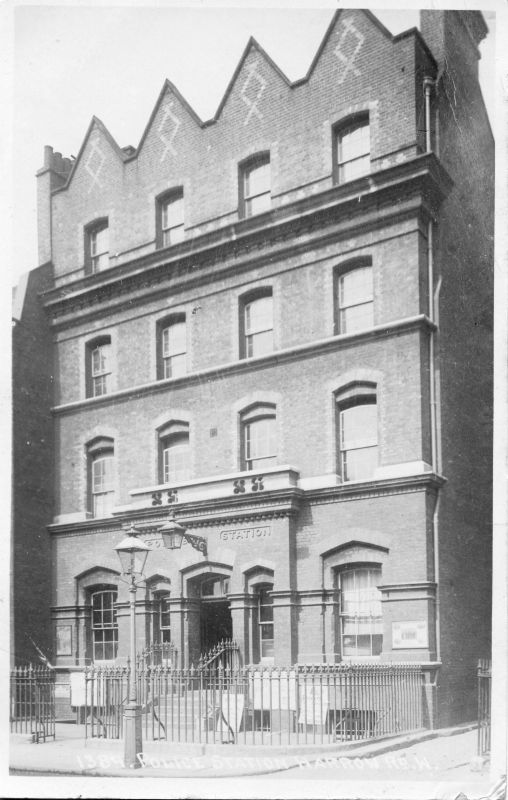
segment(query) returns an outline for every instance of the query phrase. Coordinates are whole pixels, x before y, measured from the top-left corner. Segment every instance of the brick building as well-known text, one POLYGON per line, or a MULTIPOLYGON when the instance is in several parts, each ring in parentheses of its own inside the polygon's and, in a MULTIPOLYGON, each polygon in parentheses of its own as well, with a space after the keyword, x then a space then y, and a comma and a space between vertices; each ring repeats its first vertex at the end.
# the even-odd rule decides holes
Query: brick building
POLYGON ((139 645, 172 640, 180 664, 188 665, 223 638, 238 641, 243 664, 331 663, 342 660, 419 661, 436 683, 440 723, 473 717, 476 658, 488 651, 490 634, 493 142, 478 82, 478 44, 488 32, 480 12, 422 11, 420 27, 393 37, 369 11, 337 11, 305 78, 291 83, 255 40, 250 40, 213 119, 204 123, 167 80, 137 148, 120 146, 95 117, 73 164, 48 148, 39 177, 40 265, 51 264, 52 282, 39 294, 53 348, 54 457, 46 472, 54 481, 53 517, 40 515, 39 537, 46 526, 52 552, 50 650, 61 680, 91 661, 122 661, 128 650, 128 597, 114 549, 132 523, 153 549, 146 566, 146 588, 137 595, 139 645), (159 530, 172 510, 190 535, 206 538, 207 554, 185 541, 180 551, 164 550, 159 530))

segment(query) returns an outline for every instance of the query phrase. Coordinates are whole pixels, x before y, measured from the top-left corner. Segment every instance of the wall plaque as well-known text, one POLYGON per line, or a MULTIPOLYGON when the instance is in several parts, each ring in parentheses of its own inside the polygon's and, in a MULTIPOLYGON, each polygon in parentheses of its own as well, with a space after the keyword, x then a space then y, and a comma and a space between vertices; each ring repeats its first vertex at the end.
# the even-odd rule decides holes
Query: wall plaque
POLYGON ((428 648, 428 629, 426 620, 419 620, 415 621, 392 622, 392 649, 403 649, 428 648))
POLYGON ((219 536, 220 540, 230 542, 234 541, 257 540, 272 536, 271 535, 271 526, 261 526, 257 527, 220 531, 219 536))

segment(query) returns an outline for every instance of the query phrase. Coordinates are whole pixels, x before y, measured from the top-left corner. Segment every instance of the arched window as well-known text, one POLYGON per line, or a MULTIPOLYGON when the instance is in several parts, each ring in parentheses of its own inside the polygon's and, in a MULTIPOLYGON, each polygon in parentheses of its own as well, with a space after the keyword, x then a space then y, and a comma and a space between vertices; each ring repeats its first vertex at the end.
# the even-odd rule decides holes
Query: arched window
POLYGON ((111 391, 111 375, 112 371, 111 344, 111 336, 104 336, 87 343, 86 350, 86 391, 87 397, 95 397, 107 394, 111 391))
POLYGON ((172 315, 158 323, 158 379, 176 378, 186 374, 187 370, 187 331, 185 314, 181 313, 172 315))
POLYGON ((336 307, 337 311, 336 322, 336 333, 348 334, 367 329, 373 326, 374 320, 373 273, 371 264, 363 264, 358 266, 336 273, 336 307))
POLYGON ((87 446, 89 498, 88 504, 89 511, 93 517, 102 517, 109 515, 115 503, 115 494, 114 443, 112 439, 104 437, 95 440, 87 446))
POLYGON ((189 433, 189 423, 181 421, 173 421, 159 431, 159 479, 161 483, 171 483, 188 480, 191 476, 191 467, 189 433))
POLYGON ((340 649, 343 657, 378 656, 382 650, 382 616, 381 593, 378 588, 381 582, 381 566, 373 564, 357 565, 342 567, 338 573, 338 581, 340 593, 340 649))
POLYGON ((371 169, 370 152, 370 130, 368 113, 356 117, 336 127, 335 132, 335 174, 337 183, 344 183, 363 176, 369 173, 371 169))
POLYGON ((241 339, 240 346, 241 356, 245 358, 265 355, 273 351, 273 301, 272 290, 269 286, 247 294, 241 299, 240 312, 240 335, 241 339))
POLYGON ((276 410, 274 404, 262 404, 258 403, 243 412, 241 416, 242 451, 242 463, 241 468, 245 470, 259 470, 276 463, 277 459, 277 443, 276 410))
POLYGON ((156 241, 157 247, 164 247, 181 242, 184 238, 184 202, 183 189, 179 188, 160 196, 157 200, 156 241))
POLYGON ((340 472, 343 482, 362 480, 368 480, 372 478, 378 463, 378 428, 376 394, 374 384, 354 384, 337 396, 338 428, 338 447, 340 459, 340 472))
POLYGON ((265 211, 269 210, 271 206, 271 186, 270 157, 269 152, 257 155, 241 165, 240 170, 240 212, 242 216, 246 218, 265 211))
POLYGON ((88 226, 85 230, 85 271, 88 273, 95 273, 103 270, 109 268, 109 228, 107 219, 101 219, 88 226))
POLYGON ((92 658, 94 662, 114 660, 117 654, 118 636, 118 628, 116 607, 117 591, 113 589, 105 589, 91 593, 91 624, 92 658))

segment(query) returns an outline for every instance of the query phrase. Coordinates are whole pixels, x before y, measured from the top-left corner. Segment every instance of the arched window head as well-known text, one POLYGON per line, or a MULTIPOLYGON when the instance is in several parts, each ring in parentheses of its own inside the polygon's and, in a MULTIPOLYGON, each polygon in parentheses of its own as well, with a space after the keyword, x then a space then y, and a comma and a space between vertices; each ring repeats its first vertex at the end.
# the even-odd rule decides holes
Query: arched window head
POLYGON ((357 564, 341 568, 338 572, 338 579, 340 594, 340 649, 343 657, 379 656, 382 650, 383 631, 381 593, 377 587, 381 584, 381 566, 372 564, 357 564))
POLYGON ((370 150, 370 130, 368 114, 362 114, 336 127, 335 132, 335 174, 337 183, 344 183, 366 175, 371 171, 370 150))
POLYGON ((86 393, 88 397, 96 397, 108 394, 111 390, 112 359, 111 350, 111 336, 104 336, 86 344, 86 393))
POLYGON ((336 307, 337 311, 336 326, 336 333, 350 334, 371 328, 374 324, 374 308, 373 275, 372 266, 368 263, 363 263, 345 270, 336 271, 336 307))
POLYGON ((189 433, 189 424, 181 421, 173 421, 159 431, 159 479, 161 483, 168 484, 189 480, 191 476, 191 467, 189 433))
POLYGON ((339 468, 343 482, 372 479, 378 464, 378 427, 376 394, 374 384, 355 384, 337 395, 339 468))
POLYGON ((109 228, 107 219, 101 219, 88 226, 85 230, 85 271, 89 273, 95 273, 103 270, 109 268, 109 228))
POLYGON ((242 216, 246 218, 265 211, 269 210, 271 206, 271 184, 270 157, 269 153, 263 153, 256 156, 241 165, 240 170, 240 209, 242 216))
POLYGON ((158 247, 166 247, 181 242, 184 238, 184 202, 183 189, 179 188, 163 195, 157 199, 157 204, 156 208, 157 214, 157 229, 156 238, 158 247))
POLYGON ((242 470, 259 470, 274 465, 277 461, 277 443, 276 410, 274 404, 256 404, 241 414, 242 452, 242 470))
POLYGON ((241 356, 245 358, 261 356, 272 352, 274 347, 273 334, 273 296, 271 287, 265 287, 249 293, 242 298, 240 309, 241 319, 240 332, 241 340, 240 344, 241 356))
POLYGON ((176 378, 186 374, 187 370, 187 327, 185 314, 179 313, 158 322, 158 379, 176 378))
POLYGON ((103 517, 109 515, 115 504, 115 474, 114 443, 112 439, 104 437, 96 439, 88 445, 87 450, 89 496, 89 511, 93 517, 103 517))

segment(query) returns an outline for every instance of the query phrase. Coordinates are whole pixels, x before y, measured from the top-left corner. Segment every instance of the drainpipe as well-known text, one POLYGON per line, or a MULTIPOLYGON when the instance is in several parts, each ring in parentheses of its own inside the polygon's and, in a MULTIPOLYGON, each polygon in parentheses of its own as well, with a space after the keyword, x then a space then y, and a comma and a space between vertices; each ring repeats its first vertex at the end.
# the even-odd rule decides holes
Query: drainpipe
MULTIPOLYGON (((430 333, 429 346, 430 413, 431 435, 431 458, 432 472, 437 475, 441 468, 440 450, 438 443, 435 351, 435 339, 436 333, 433 329, 430 333)), ((436 660, 440 662, 440 612, 439 589, 439 522, 440 490, 438 489, 434 508, 432 525, 433 529, 434 573, 434 579, 436 583, 435 617, 436 631, 436 660)), ((432 323, 438 323, 436 310, 438 307, 439 295, 441 287, 441 276, 434 290, 433 236, 433 221, 428 222, 428 275, 429 297, 429 317, 432 323)))
MULTIPOLYGON (((438 440, 436 387, 435 346, 436 331, 430 331, 429 348, 430 413, 431 435, 431 461, 433 474, 439 474, 441 466, 441 459, 440 444, 438 440)), ((440 662, 440 612, 439 589, 439 522, 440 490, 438 489, 434 508, 432 525, 433 529, 434 577, 436 584, 435 618, 436 628, 436 660, 440 662)), ((428 236, 427 240, 428 250, 428 281, 429 317, 432 323, 438 324, 438 311, 439 295, 441 287, 441 275, 434 289, 433 235, 434 231, 434 224, 431 219, 428 224, 428 236)), ((431 133, 431 93, 435 85, 435 81, 426 75, 423 82, 425 105, 425 146, 426 152, 431 152, 432 148, 431 133)))
POLYGON ((431 119, 430 102, 431 92, 435 84, 434 80, 427 76, 426 75, 423 82, 425 101, 425 118, 426 152, 430 152, 432 150, 431 141, 431 119))

